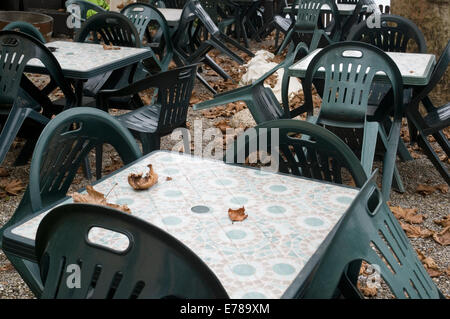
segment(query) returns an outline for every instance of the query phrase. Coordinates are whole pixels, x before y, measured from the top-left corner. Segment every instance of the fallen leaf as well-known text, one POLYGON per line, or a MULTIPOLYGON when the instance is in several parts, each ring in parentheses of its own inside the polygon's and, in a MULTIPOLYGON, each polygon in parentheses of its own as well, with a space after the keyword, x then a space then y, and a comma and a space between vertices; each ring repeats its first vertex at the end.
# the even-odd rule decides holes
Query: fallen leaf
POLYGON ((167 176, 166 179, 166 181, 171 181, 172 179, 172 177, 167 176))
POLYGON ((9 271, 14 269, 13 265, 11 263, 7 263, 6 265, 0 267, 0 271, 9 271))
POLYGON ((444 246, 446 246, 450 245, 450 226, 448 226, 442 231, 438 233, 433 234, 433 239, 440 244, 444 246))
POLYGON ((82 194, 77 192, 69 194, 68 195, 72 197, 75 203, 85 203, 99 205, 106 206, 120 210, 126 213, 131 214, 131 210, 129 209, 127 205, 120 205, 107 202, 105 197, 103 193, 97 191, 89 184, 86 188, 87 194, 82 194))
POLYGON ((370 287, 361 285, 358 281, 357 286, 358 288, 364 296, 368 297, 372 297, 376 296, 378 292, 376 287, 370 287))
POLYGON ((390 208, 393 213, 397 219, 403 219, 409 223, 418 224, 422 223, 424 218, 428 217, 427 216, 422 214, 417 214, 418 209, 416 208, 403 208, 399 206, 390 206, 390 208))
POLYGON ((151 164, 148 165, 149 171, 143 178, 143 173, 137 174, 131 173, 128 177, 128 184, 136 190, 144 190, 148 189, 158 182, 158 175, 155 173, 151 164))
POLYGON ((14 180, 9 182, 5 185, 4 184, 4 188, 7 194, 15 196, 19 195, 19 193, 25 188, 20 180, 14 180))
POLYGON ((433 236, 433 232, 427 229, 424 229, 418 226, 413 225, 400 222, 402 228, 405 232, 408 238, 425 238, 433 236))
POLYGON ((7 169, 0 167, 0 177, 8 177, 9 175, 9 171, 8 173, 7 169))
POLYGON ((112 44, 110 45, 102 44, 104 50, 120 50, 120 47, 113 46, 112 44))
POLYGON ((428 195, 432 194, 437 190, 444 194, 448 192, 448 185, 444 184, 434 185, 435 186, 419 184, 416 190, 417 193, 424 195, 428 195))
POLYGON ((234 222, 235 221, 241 221, 245 220, 248 216, 249 215, 245 214, 245 209, 246 208, 242 207, 241 208, 234 210, 230 208, 228 211, 229 218, 234 222))
POLYGON ((442 226, 443 227, 449 227, 450 225, 450 215, 448 215, 444 217, 442 218, 444 219, 438 220, 433 221, 438 225, 442 226))
POLYGON ((416 249, 416 252, 420 260, 430 276, 431 277, 437 277, 441 276, 443 272, 439 269, 439 267, 434 260, 430 257, 425 256, 425 254, 419 250, 416 249))

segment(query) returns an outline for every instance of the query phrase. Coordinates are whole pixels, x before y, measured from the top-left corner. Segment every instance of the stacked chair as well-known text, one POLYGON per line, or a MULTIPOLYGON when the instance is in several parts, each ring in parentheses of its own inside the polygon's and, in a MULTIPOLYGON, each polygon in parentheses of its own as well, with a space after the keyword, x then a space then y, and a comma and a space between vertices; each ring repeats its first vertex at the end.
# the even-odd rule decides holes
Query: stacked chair
MULTIPOLYGON (((217 64, 207 55, 212 49, 216 49, 232 58, 235 61, 241 64, 245 61, 224 44, 228 43, 250 56, 254 56, 252 52, 243 47, 238 43, 221 32, 197 0, 191 0, 186 3, 183 9, 182 17, 177 30, 173 37, 173 42, 175 51, 174 60, 179 66, 200 63, 205 63, 226 80, 231 77, 217 64)), ((197 77, 213 94, 217 93, 199 73, 197 77)))

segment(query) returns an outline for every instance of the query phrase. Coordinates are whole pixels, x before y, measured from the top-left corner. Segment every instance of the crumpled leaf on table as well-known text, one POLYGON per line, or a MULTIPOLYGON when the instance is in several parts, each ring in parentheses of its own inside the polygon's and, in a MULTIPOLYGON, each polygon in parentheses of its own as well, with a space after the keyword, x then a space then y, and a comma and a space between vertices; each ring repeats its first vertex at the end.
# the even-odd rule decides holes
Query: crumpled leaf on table
POLYGON ((143 173, 137 174, 131 173, 128 177, 128 184, 136 190, 144 190, 148 189, 158 182, 158 176, 154 171, 151 163, 148 165, 149 171, 144 177, 143 173))
POLYGON ((234 222, 235 221, 241 221, 245 220, 248 216, 249 215, 245 214, 245 208, 243 207, 240 208, 235 210, 230 208, 228 211, 229 218, 234 222))
POLYGON ((400 223, 400 224, 402 228, 406 233, 407 237, 412 238, 425 238, 433 236, 434 233, 428 229, 421 228, 420 226, 416 226, 409 224, 401 222, 400 223))
POLYGON ((438 243, 444 246, 446 246, 450 245, 450 226, 448 226, 442 231, 438 233, 434 233, 433 235, 433 239, 438 243))
POLYGON ((102 44, 104 50, 120 50, 120 47, 113 46, 112 44, 110 45, 102 44))
POLYGON ((127 205, 121 205, 110 203, 108 203, 103 193, 97 191, 89 184, 86 188, 87 194, 83 194, 76 192, 67 195, 72 196, 74 203, 85 203, 105 206, 117 209, 129 214, 131 214, 131 210, 129 209, 127 205))
POLYGON ((414 224, 420 224, 423 222, 424 218, 427 218, 427 215, 419 214, 417 214, 418 209, 416 208, 405 208, 398 206, 390 206, 390 208, 393 213, 397 219, 403 219, 407 222, 414 224))

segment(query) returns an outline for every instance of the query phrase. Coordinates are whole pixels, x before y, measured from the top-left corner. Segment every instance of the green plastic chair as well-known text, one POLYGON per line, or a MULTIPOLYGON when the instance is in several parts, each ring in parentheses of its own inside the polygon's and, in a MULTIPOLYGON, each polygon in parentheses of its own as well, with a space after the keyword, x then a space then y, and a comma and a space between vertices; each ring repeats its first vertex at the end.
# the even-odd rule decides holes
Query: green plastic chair
MULTIPOLYGON (((0 239, 5 229, 20 221, 66 197, 67 192, 80 166, 91 150, 96 149, 97 153, 96 158, 100 158, 98 154, 104 144, 109 144, 114 147, 125 165, 143 156, 132 135, 115 119, 107 113, 94 108, 77 107, 63 112, 50 121, 44 129, 35 147, 30 168, 30 178, 28 187, 19 205, 11 219, 0 229, 0 239), (75 123, 78 128, 73 129, 75 123)), ((35 295, 39 296, 42 291, 42 285, 39 278, 36 264, 8 254, 8 258, 35 295)), ((101 168, 97 159, 97 178, 101 178, 101 168)))
POLYGON ((374 173, 361 190, 340 222, 331 242, 313 273, 310 283, 299 297, 311 299, 327 299, 335 297, 337 289, 346 298, 364 298, 356 286, 361 262, 365 261, 372 265, 375 269, 379 269, 379 273, 397 299, 416 298, 433 299, 444 298, 426 271, 400 225, 384 200, 376 184, 375 174, 374 173))
POLYGON ((319 46, 320 40, 324 38, 328 44, 339 41, 341 37, 341 23, 340 18, 336 4, 334 0, 301 0, 297 13, 297 17, 290 30, 285 37, 283 42, 276 53, 278 56, 288 45, 292 40, 294 44, 294 48, 299 42, 305 42, 303 38, 306 34, 312 37, 309 47, 312 51, 319 46), (321 18, 321 7, 325 4, 331 8, 331 12, 334 22, 334 26, 333 30, 330 34, 324 29, 319 29, 319 18, 321 18))
POLYGON ((319 68, 325 68, 324 85, 320 110, 318 116, 309 116, 308 121, 324 126, 334 131, 349 143, 354 144, 351 148, 355 151, 361 150, 361 162, 367 175, 371 175, 378 135, 386 150, 383 162, 383 174, 382 185, 383 197, 388 201, 394 174, 398 188, 402 189, 401 179, 396 166, 396 157, 398 148, 403 112, 403 85, 402 78, 397 66, 389 56, 377 47, 360 42, 344 42, 331 45, 323 49, 313 58, 308 67, 303 84, 306 107, 313 111, 312 82, 319 68), (369 106, 368 101, 374 77, 378 71, 383 71, 391 82, 394 103, 390 105, 369 106), (382 124, 388 119, 390 114, 393 114, 393 121, 388 134, 382 124), (358 136, 355 130, 363 130, 363 137, 358 136))
MULTIPOLYGON (((138 31, 132 22, 125 16, 116 12, 99 13, 87 20, 82 26, 75 36, 75 42, 102 43, 107 45, 142 48, 142 46, 138 31)), ((105 72, 105 73, 90 79, 84 84, 83 95, 90 97, 96 97, 99 91, 105 89, 111 89, 123 87, 129 85, 131 81, 136 81, 146 77, 148 73, 142 65, 142 63, 138 63, 137 67, 131 66, 112 71, 105 72)), ((133 109, 137 106, 134 104, 135 98, 126 97, 121 100, 115 102, 120 104, 121 108, 128 109, 133 109)))
MULTIPOLYGON (((250 56, 255 56, 252 52, 239 44, 238 42, 222 33, 218 27, 197 0, 188 0, 184 6, 177 31, 173 34, 174 54, 174 60, 178 66, 188 65, 200 63, 205 63, 210 67, 224 79, 232 79, 208 54, 211 50, 215 49, 228 56, 239 64, 243 64, 244 60, 234 51, 225 44, 227 43, 250 56)), ((197 77, 204 86, 213 94, 217 93, 211 85, 198 73, 197 77)))
MULTIPOLYGON (((174 51, 171 36, 171 32, 166 20, 160 11, 155 6, 139 3, 134 3, 124 7, 121 11, 121 13, 129 18, 135 26, 139 34, 142 43, 145 38, 147 41, 147 45, 153 54, 152 60, 156 62, 158 71, 167 71, 169 65, 172 60, 174 51), (157 31, 153 38, 148 29, 150 23, 155 22, 159 25, 157 31)), ((151 27, 155 27, 153 23, 151 27)), ((146 61, 143 61, 145 66, 146 61)), ((150 69, 150 65, 149 67, 146 69, 150 69)))
POLYGON ((56 59, 46 46, 36 38, 21 32, 13 31, 0 31, 0 48, 2 57, 12 57, 3 59, 0 64, 0 115, 6 118, 0 134, 0 165, 4 160, 6 155, 19 131, 23 132, 27 127, 23 125, 26 119, 32 120, 30 130, 27 135, 27 143, 15 163, 26 162, 36 141, 36 131, 40 131, 48 122, 52 115, 60 111, 60 108, 52 103, 46 94, 36 87, 23 73, 28 62, 35 58, 40 60, 46 67, 53 82, 60 87, 66 99, 66 108, 73 107, 76 100, 75 94, 65 79, 59 64, 56 59))
POLYGON ((71 204, 58 207, 45 216, 38 228, 36 239, 36 252, 44 284, 43 299, 163 299, 171 298, 196 299, 212 298, 217 299, 229 298, 224 288, 214 273, 198 256, 182 243, 172 236, 159 228, 140 219, 108 207, 83 204, 71 204), (123 251, 114 250, 89 240, 88 236, 93 226, 118 233, 128 240, 128 247, 123 251), (65 284, 72 272, 67 272, 69 265, 78 265, 80 269, 80 288, 70 288, 65 284))
POLYGON ((305 112, 310 111, 302 106, 296 108, 290 111, 289 104, 288 91, 290 78, 288 74, 287 69, 292 65, 299 54, 306 56, 309 50, 306 44, 300 43, 293 52, 289 53, 283 62, 269 71, 252 84, 222 93, 214 95, 214 99, 196 104, 193 107, 194 110, 201 110, 234 102, 241 101, 245 102, 253 117, 257 124, 282 118, 286 119, 295 117, 305 112), (283 106, 281 106, 271 89, 264 86, 264 81, 281 68, 284 68, 284 75, 282 81, 282 98, 283 106))
POLYGON ((406 109, 406 113, 411 130, 410 131, 411 143, 417 142, 440 173, 444 180, 450 185, 450 174, 447 168, 435 151, 428 140, 428 136, 432 135, 449 158, 450 156, 450 144, 448 139, 443 133, 444 129, 450 126, 450 101, 440 106, 435 106, 432 101, 429 95, 430 93, 442 79, 446 73, 450 60, 450 40, 440 57, 433 72, 428 85, 417 90, 415 95, 406 109), (421 101, 426 112, 421 112, 419 107, 421 101))
POLYGON ((7 31, 9 30, 22 32, 26 34, 34 37, 38 40, 43 43, 47 43, 44 37, 40 31, 30 23, 22 21, 16 21, 10 23, 3 28, 3 31, 7 31))
POLYGON ((142 106, 130 112, 116 116, 117 120, 125 127, 129 129, 135 136, 141 140, 144 155, 160 148, 160 141, 161 137, 171 133, 175 129, 179 127, 186 127, 187 114, 190 100, 194 86, 197 65, 190 65, 155 74, 121 89, 100 91, 97 98, 97 106, 106 111, 110 108, 116 108, 116 105, 110 102, 114 98, 124 96, 135 95, 139 96, 138 93, 152 88, 157 89, 158 95, 149 105, 145 105, 141 102, 142 106))
POLYGON ((345 178, 352 177, 357 187, 362 187, 366 181, 367 177, 358 159, 347 145, 335 135, 323 127, 304 121, 283 119, 262 123, 254 128, 250 128, 235 141, 227 150, 224 160, 229 163, 245 164, 249 155, 258 151, 264 151, 268 153, 272 162, 278 164, 277 171, 285 173, 339 184, 343 184, 345 178))

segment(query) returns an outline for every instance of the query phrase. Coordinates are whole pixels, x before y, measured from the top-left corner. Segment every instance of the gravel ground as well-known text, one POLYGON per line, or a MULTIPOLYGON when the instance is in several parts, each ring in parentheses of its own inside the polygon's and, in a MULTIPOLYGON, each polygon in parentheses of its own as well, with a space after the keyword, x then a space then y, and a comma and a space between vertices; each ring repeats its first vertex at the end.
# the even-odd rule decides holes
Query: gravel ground
MULTIPOLYGON (((418 184, 436 185, 445 183, 431 163, 420 151, 416 151, 418 158, 413 161, 405 162, 399 162, 399 168, 407 191, 403 195, 394 191, 391 194, 391 205, 409 208, 418 208, 418 212, 428 215, 422 226, 439 232, 442 228, 433 222, 449 215, 450 207, 450 193, 442 194, 438 192, 424 196, 415 192, 418 184)), ((450 248, 439 244, 431 238, 410 239, 413 247, 423 252, 426 256, 431 257, 444 272, 441 276, 432 278, 444 295, 450 296, 450 278, 444 271, 450 267, 450 248)), ((8 261, 4 254, 0 249, 0 299, 5 298, 13 299, 18 298, 34 298, 31 292, 8 261)), ((193 123, 201 123, 203 131, 210 128, 222 120, 227 120, 234 126, 252 126, 252 120, 245 111, 234 118, 219 116, 211 119, 204 116, 201 111, 195 112, 190 108, 188 115, 188 123, 190 127, 191 134, 193 134, 193 123)), ((29 171, 29 165, 18 167, 12 165, 14 159, 18 154, 23 143, 19 138, 17 142, 9 153, 3 165, 10 174, 9 179, 18 179, 27 184, 29 171)), ((13 214, 21 199, 22 195, 0 199, 0 227, 4 224, 13 214)), ((113 158, 117 158, 116 153, 108 147, 104 153, 104 170, 111 166, 113 158)), ((168 136, 162 138, 161 149, 171 150, 178 141, 168 136)), ((393 297, 388 288, 383 282, 382 288, 378 290, 376 295, 371 297, 380 299, 393 297)), ((73 190, 79 189, 87 185, 90 181, 85 180, 82 175, 77 175, 72 186, 73 190)), ((210 98, 204 87, 197 83, 194 91, 196 96, 201 96, 205 98, 210 98)), ((260 44, 252 43, 253 51, 261 47, 267 47, 267 43, 260 44)), ((207 78, 216 82, 221 79, 208 76, 207 78)), ((209 141, 203 141, 204 147, 209 141)), ((381 163, 377 162, 375 166, 379 167, 381 163)))

